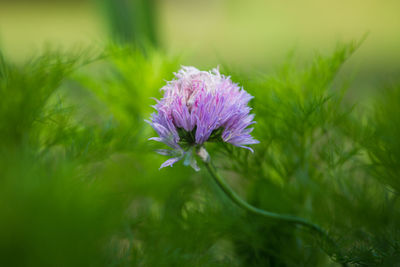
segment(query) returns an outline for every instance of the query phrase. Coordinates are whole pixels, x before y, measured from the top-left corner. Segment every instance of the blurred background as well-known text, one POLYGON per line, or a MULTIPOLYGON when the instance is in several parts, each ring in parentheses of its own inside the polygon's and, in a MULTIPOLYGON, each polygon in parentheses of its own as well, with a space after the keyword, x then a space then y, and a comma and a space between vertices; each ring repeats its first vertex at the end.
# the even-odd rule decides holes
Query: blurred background
POLYGON ((400 1, 396 0, 302 0, 196 0, 0 0, 0 165, 0 266, 295 266, 339 266, 333 262, 349 263, 353 266, 397 266, 400 261, 400 116, 400 85, 388 86, 400 76, 400 1), (171 78, 181 63, 207 70, 220 64, 222 73, 228 74, 254 96, 251 105, 257 121, 253 136, 260 141, 253 154, 237 148, 225 151, 212 144, 206 144, 225 177, 238 193, 255 206, 280 213, 297 215, 319 224, 330 233, 338 245, 327 244, 314 234, 287 223, 251 216, 234 206, 216 186, 205 171, 195 172, 179 163, 172 168, 157 169, 166 158, 153 152, 161 145, 146 141, 155 133, 144 121, 152 111, 153 97, 161 97, 159 90, 171 78), (359 47, 350 41, 363 42, 359 47), (107 57, 97 56, 104 51, 107 57))
POLYGON ((250 1, 236 0, 136 0, 0 0, 0 43, 9 57, 21 60, 47 44, 57 47, 63 47, 92 45, 103 47, 110 34, 126 40, 138 38, 138 34, 148 36, 150 41, 172 53, 184 54, 184 64, 213 66, 221 62, 232 64, 268 68, 282 62, 289 52, 295 50, 299 57, 309 57, 315 51, 331 51, 338 41, 359 40, 363 35, 368 34, 366 41, 351 59, 352 66, 356 66, 362 77, 368 79, 370 73, 375 73, 375 77, 385 78, 388 74, 398 73, 400 56, 400 2, 395 0, 375 1, 371 0, 333 1, 306 0, 300 1, 254 0, 250 1))

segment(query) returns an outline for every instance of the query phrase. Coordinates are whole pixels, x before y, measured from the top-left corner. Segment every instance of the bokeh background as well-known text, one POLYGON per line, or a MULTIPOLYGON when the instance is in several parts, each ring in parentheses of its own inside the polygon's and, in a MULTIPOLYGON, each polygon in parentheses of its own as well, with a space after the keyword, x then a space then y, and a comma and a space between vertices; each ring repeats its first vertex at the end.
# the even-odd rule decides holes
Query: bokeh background
POLYGON ((184 64, 213 66, 223 61, 227 63, 259 68, 269 68, 283 62, 289 51, 296 50, 298 57, 309 58, 316 50, 324 52, 331 51, 338 41, 358 40, 368 33, 366 40, 346 66, 357 68, 359 82, 365 81, 365 87, 371 82, 370 77, 372 72, 375 79, 385 79, 389 75, 399 72, 400 48, 400 2, 395 0, 378 1, 374 0, 330 1, 306 0, 299 1, 237 0, 155 0, 147 1, 111 0, 77 0, 73 1, 61 0, 0 0, 0 43, 10 57, 20 60, 40 49, 46 44, 61 47, 92 45, 102 47, 106 43, 111 32, 115 33, 120 29, 142 31, 146 34, 155 34, 159 46, 172 53, 185 54, 184 64), (139 27, 132 27, 128 21, 134 16, 139 27), (154 28, 154 32, 144 29, 147 24, 154 28))
POLYGON ((400 63, 400 2, 396 0, 278 1, 240 0, 0 0, 0 266, 300 266, 396 266, 400 261, 400 116, 400 63), (295 215, 318 224, 326 230, 334 242, 329 242, 311 231, 286 222, 252 215, 235 206, 221 191, 204 168, 197 172, 179 162, 173 168, 157 169, 166 158, 155 153, 163 144, 146 141, 156 133, 145 121, 153 111, 154 97, 161 97, 160 89, 183 64, 208 69, 220 64, 222 73, 229 75, 255 97, 250 103, 257 122, 253 134, 261 143, 254 146, 254 155, 246 150, 220 144, 205 144, 220 172, 239 195, 255 206, 278 213, 295 215))

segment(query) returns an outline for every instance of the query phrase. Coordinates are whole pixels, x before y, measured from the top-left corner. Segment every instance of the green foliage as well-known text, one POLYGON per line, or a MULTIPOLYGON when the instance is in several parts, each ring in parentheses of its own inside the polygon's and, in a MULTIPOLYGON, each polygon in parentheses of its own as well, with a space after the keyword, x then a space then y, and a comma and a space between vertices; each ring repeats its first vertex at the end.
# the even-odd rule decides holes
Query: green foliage
MULTIPOLYGON (((400 163, 397 154, 397 149, 399 133, 396 120, 399 105, 397 90, 385 98, 379 101, 371 115, 361 114, 343 102, 343 87, 334 78, 340 67, 355 49, 357 45, 339 46, 331 57, 324 57, 317 55, 311 65, 299 70, 293 63, 289 63, 273 76, 263 76, 251 81, 252 78, 236 75, 254 95, 254 110, 257 122, 255 135, 261 142, 255 148, 254 156, 245 151, 225 147, 222 152, 229 157, 227 165, 225 159, 222 163, 226 170, 241 174, 242 179, 252 179, 251 183, 245 191, 247 198, 255 205, 268 210, 302 216, 323 226, 338 243, 338 248, 322 244, 318 245, 336 261, 364 265, 390 265, 399 261, 398 231, 395 226, 399 223, 397 193, 392 193, 398 185, 400 163), (382 181, 390 186, 386 189, 377 180, 382 181)), ((265 262, 275 260, 283 250, 282 261, 289 265, 303 257, 304 262, 316 258, 318 251, 313 251, 311 255, 304 252, 304 248, 294 246, 303 240, 300 234, 296 237, 290 236, 283 242, 285 229, 277 221, 278 229, 261 226, 266 224, 262 218, 253 218, 253 222, 260 219, 258 227, 262 227, 275 241, 272 245, 269 239, 261 251, 254 250, 254 254, 259 253, 269 246, 274 253, 265 254, 265 262), (291 260, 287 251, 288 247, 292 253, 298 251, 291 260)))
POLYGON ((328 57, 317 55, 310 65, 300 66, 292 59, 274 74, 257 74, 231 70, 226 72, 256 97, 252 102, 257 123, 253 134, 261 143, 254 146, 255 153, 215 142, 207 144, 207 148, 222 174, 237 192, 254 206, 276 212, 301 216, 323 227, 338 245, 329 244, 307 229, 245 213, 231 202, 212 181, 204 168, 198 173, 177 163, 173 168, 158 170, 163 158, 152 151, 160 145, 146 140, 155 134, 144 121, 151 113, 152 97, 160 97, 159 90, 179 67, 179 60, 150 49, 144 52, 128 47, 110 46, 97 62, 85 53, 47 53, 19 66, 1 58, 0 74, 0 265, 9 266, 321 266, 349 263, 357 266, 381 265, 392 266, 400 261, 399 205, 400 173, 400 122, 397 115, 400 111, 400 86, 396 84, 388 88, 382 95, 371 100, 374 104, 366 110, 351 106, 346 99, 345 81, 339 81, 336 77, 342 66, 359 44, 341 45, 328 57))
POLYGON ((386 89, 375 105, 373 113, 371 115, 367 138, 363 139, 363 144, 366 148, 371 162, 371 168, 376 172, 375 174, 376 178, 386 185, 398 195, 400 191, 400 139, 400 119, 398 115, 400 111, 400 107, 399 103, 400 99, 400 89, 399 85, 394 85, 386 89))
POLYGON ((159 44, 155 25, 157 16, 156 1, 154 0, 97 0, 102 9, 108 23, 110 33, 115 41, 125 44, 135 44, 144 49, 147 45, 156 46, 159 44))
POLYGON ((102 264, 107 261, 103 247, 113 232, 114 227, 120 224, 119 220, 122 216, 122 200, 114 197, 112 188, 106 180, 90 182, 82 170, 86 168, 86 157, 94 157, 94 150, 88 151, 89 142, 93 141, 86 129, 82 129, 70 122, 70 112, 55 101, 58 88, 75 67, 86 62, 81 54, 61 54, 48 52, 40 57, 34 59, 21 66, 16 66, 2 59, 1 66, 1 83, 0 87, 1 99, 0 117, 1 122, 0 133, 0 209, 1 215, 0 230, 1 266, 82 266, 102 264))

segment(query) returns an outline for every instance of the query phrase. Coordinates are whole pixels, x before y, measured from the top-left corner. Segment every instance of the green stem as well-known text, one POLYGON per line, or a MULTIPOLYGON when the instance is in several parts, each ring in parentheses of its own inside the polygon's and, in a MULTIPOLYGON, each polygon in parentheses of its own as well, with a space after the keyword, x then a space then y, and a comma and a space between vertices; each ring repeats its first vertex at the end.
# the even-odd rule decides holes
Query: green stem
POLYGON ((239 195, 235 193, 225 180, 219 175, 214 167, 211 162, 204 162, 207 169, 215 181, 228 197, 235 203, 240 207, 254 214, 260 215, 268 218, 281 220, 301 225, 311 229, 317 232, 324 237, 328 237, 327 233, 323 229, 317 225, 307 221, 305 219, 290 215, 279 214, 254 207, 242 199, 239 195))
MULTIPOLYGON (((204 148, 200 148, 198 154, 202 159, 204 164, 214 180, 227 196, 236 204, 240 207, 249 212, 255 214, 268 218, 284 221, 304 226, 316 232, 326 240, 336 251, 336 255, 339 262, 343 260, 343 258, 339 247, 321 227, 302 218, 290 215, 280 214, 272 212, 257 208, 251 205, 244 200, 237 194, 233 190, 229 185, 218 173, 216 169, 211 162, 210 158, 208 154, 204 148)), ((342 263, 341 266, 347 266, 347 263, 342 263)))

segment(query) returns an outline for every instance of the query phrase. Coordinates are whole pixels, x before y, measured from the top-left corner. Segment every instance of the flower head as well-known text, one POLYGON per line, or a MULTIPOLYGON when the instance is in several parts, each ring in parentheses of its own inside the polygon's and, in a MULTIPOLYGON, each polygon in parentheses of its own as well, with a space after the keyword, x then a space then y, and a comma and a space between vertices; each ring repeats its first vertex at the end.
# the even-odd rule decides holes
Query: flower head
POLYGON ((194 150, 202 146, 206 141, 217 140, 254 151, 247 145, 259 143, 250 134, 253 129, 247 127, 254 123, 254 115, 250 113, 251 109, 247 104, 253 97, 236 84, 232 82, 230 78, 220 74, 217 67, 209 72, 199 70, 193 67, 184 67, 175 74, 176 79, 169 81, 161 90, 165 92, 163 97, 154 107, 156 111, 148 122, 160 136, 149 139, 165 143, 172 149, 157 150, 159 154, 173 156, 161 165, 161 168, 172 165, 179 160, 184 159, 184 165, 190 165, 198 171, 197 165, 193 155, 194 150))

